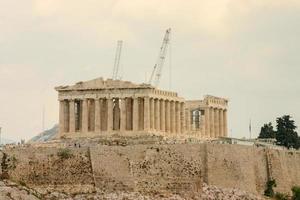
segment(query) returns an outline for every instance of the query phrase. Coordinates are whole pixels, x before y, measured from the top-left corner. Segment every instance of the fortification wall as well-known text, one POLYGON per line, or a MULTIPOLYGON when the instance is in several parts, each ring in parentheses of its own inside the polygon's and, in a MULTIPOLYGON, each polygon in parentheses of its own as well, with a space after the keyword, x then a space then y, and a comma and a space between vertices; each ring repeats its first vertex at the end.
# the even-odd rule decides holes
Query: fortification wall
POLYGON ((133 146, 122 147, 114 146, 100 146, 91 148, 91 155, 95 178, 96 187, 111 191, 112 190, 138 191, 142 192, 161 191, 167 190, 170 191, 198 191, 201 189, 202 173, 204 170, 204 163, 203 146, 199 145, 190 145, 187 150, 185 145, 135 145, 133 146))
POLYGON ((2 167, 3 163, 2 165, 3 156, 3 152, 0 151, 0 175, 1 175, 3 171, 2 172, 2 167))
POLYGON ((48 190, 55 190, 70 193, 75 193, 83 191, 86 192, 92 192, 94 189, 94 182, 92 172, 91 164, 87 148, 72 148, 67 156, 71 156, 68 159, 58 156, 59 148, 47 147, 46 148, 40 147, 38 148, 28 147, 26 148, 18 148, 5 150, 4 152, 7 156, 6 160, 8 175, 10 179, 21 184, 25 184, 36 189, 42 193, 47 193, 48 190))
POLYGON ((300 186, 300 152, 294 151, 293 151, 271 150, 269 156, 270 154, 270 163, 271 167, 270 174, 272 178, 276 180, 277 188, 276 186, 275 191, 282 192, 289 192, 292 187, 296 185, 300 186))
POLYGON ((263 194, 268 178, 274 178, 277 183, 277 191, 288 193, 293 185, 300 185, 300 153, 278 150, 274 150, 236 145, 204 144, 167 144, 163 145, 151 144, 119 146, 96 145, 89 148, 71 148, 73 157, 66 159, 62 159, 57 156, 58 149, 53 147, 41 148, 29 148, 5 150, 7 155, 8 173, 10 178, 18 182, 23 182, 38 189, 52 188, 69 193, 76 192, 92 192, 94 187, 107 191, 136 191, 143 192, 164 191, 189 192, 200 191, 202 182, 225 188, 235 188, 254 193, 263 194))
POLYGON ((264 149, 234 145, 204 144, 179 144, 175 145, 139 145, 124 147, 113 147, 109 146, 101 147, 95 147, 91 149, 91 154, 96 182, 96 186, 102 188, 109 187, 106 189, 117 188, 123 190, 133 190, 144 191, 148 189, 161 190, 174 190, 178 191, 187 190, 194 190, 198 182, 203 181, 209 184, 227 188, 237 188, 254 193, 263 193, 268 178, 266 158, 264 149))
POLYGON ((256 148, 248 146, 232 145, 223 145, 211 144, 207 146, 207 170, 208 178, 207 182, 212 185, 215 185, 220 187, 239 188, 239 189, 255 193, 263 193, 268 176, 267 171, 267 166, 265 154, 265 150, 261 148, 256 148))

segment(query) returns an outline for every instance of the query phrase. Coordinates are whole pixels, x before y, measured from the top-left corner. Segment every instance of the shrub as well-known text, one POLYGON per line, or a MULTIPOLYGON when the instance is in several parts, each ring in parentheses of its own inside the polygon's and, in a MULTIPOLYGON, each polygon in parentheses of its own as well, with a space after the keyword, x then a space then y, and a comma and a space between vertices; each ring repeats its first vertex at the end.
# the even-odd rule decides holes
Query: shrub
POLYGON ((0 180, 10 179, 9 178, 9 174, 6 172, 2 172, 2 174, 0 174, 0 180))
POLYGON ((17 159, 14 154, 11 158, 12 162, 15 162, 13 163, 17 162, 17 159))
POLYGON ((21 186, 26 186, 26 183, 24 181, 20 180, 19 183, 21 186))
POLYGON ((289 199, 287 194, 279 193, 277 192, 275 195, 275 199, 278 200, 288 200, 289 199))
POLYGON ((267 184, 267 188, 264 192, 264 195, 270 197, 274 197, 274 192, 273 187, 276 187, 276 182, 273 178, 273 180, 268 180, 267 184))
POLYGON ((300 187, 298 186, 294 186, 292 189, 293 195, 292 199, 295 200, 300 200, 300 187))
POLYGON ((61 149, 57 152, 57 156, 62 159, 68 159, 72 157, 73 155, 70 149, 64 148, 66 149, 61 149))
POLYGON ((11 169, 16 169, 17 163, 18 161, 16 157, 15 156, 14 154, 8 161, 10 161, 10 165, 7 167, 11 169))

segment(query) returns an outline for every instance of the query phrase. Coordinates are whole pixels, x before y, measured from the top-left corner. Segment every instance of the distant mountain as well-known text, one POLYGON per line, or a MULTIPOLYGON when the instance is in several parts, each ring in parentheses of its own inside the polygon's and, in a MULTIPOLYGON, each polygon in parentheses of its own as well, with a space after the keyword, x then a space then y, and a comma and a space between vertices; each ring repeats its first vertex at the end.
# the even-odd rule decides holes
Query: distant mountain
POLYGON ((0 145, 10 144, 15 143, 17 143, 13 140, 4 138, 1 138, 1 144, 0 145))
POLYGON ((48 141, 54 139, 57 134, 58 134, 59 130, 58 124, 55 125, 50 129, 43 132, 34 137, 28 141, 29 143, 32 142, 43 142, 48 141))

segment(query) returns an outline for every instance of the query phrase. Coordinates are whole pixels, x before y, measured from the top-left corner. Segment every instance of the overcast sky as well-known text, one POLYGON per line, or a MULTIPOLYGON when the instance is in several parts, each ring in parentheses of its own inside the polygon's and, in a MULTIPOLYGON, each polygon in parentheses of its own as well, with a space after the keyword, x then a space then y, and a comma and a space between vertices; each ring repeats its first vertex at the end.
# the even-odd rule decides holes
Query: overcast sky
POLYGON ((42 111, 45 106, 45 127, 49 128, 58 122, 58 109, 57 94, 53 87, 101 77, 111 77, 116 46, 116 41, 122 39, 124 43, 121 62, 123 79, 139 83, 144 82, 146 76, 149 76, 157 57, 164 33, 167 28, 172 27, 171 54, 167 57, 160 86, 168 90, 170 80, 169 73, 171 65, 171 88, 187 99, 201 99, 207 94, 229 98, 229 132, 231 137, 249 137, 249 120, 252 119, 253 136, 256 136, 264 123, 271 121, 284 114, 291 114, 300 127, 300 0, 143 0, 14 0, 0 0, 0 124, 3 128, 3 137, 18 140, 22 138, 28 139, 42 131, 42 111))

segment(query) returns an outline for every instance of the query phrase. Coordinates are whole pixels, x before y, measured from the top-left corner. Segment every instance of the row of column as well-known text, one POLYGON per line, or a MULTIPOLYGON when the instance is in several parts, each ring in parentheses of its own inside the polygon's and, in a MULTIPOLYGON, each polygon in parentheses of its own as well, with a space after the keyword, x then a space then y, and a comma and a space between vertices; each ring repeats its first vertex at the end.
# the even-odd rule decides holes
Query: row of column
POLYGON ((60 131, 61 133, 74 132, 84 132, 119 131, 154 131, 170 133, 183 133, 185 130, 185 114, 184 112, 185 108, 183 102, 166 100, 146 97, 142 98, 117 98, 70 100, 64 100, 60 101, 60 112, 59 117, 60 131))
POLYGON ((225 137, 228 135, 227 130, 227 109, 213 108, 210 107, 205 109, 205 136, 213 138, 221 137, 225 137))
POLYGON ((188 134, 191 134, 199 136, 197 137, 207 138, 211 138, 226 137, 227 135, 227 110, 225 109, 207 107, 206 109, 186 110, 186 130, 188 134))

